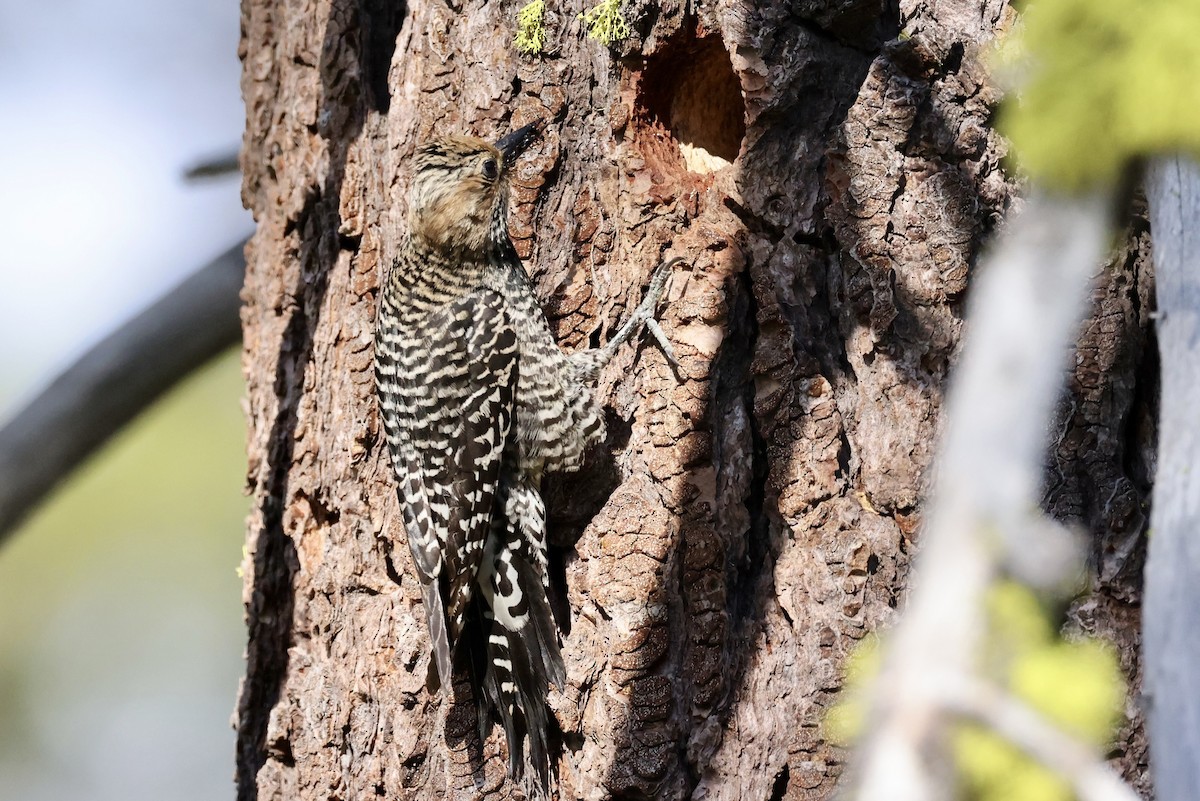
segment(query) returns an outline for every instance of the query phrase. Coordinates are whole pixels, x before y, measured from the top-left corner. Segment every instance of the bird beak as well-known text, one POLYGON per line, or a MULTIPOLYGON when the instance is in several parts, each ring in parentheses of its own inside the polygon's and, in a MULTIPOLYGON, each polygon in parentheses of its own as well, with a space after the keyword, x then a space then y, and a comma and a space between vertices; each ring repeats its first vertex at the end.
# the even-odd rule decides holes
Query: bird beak
POLYGON ((540 136, 544 126, 544 122, 539 120, 516 130, 496 141, 494 146, 502 152, 505 165, 511 165, 518 156, 526 150, 532 142, 540 136))

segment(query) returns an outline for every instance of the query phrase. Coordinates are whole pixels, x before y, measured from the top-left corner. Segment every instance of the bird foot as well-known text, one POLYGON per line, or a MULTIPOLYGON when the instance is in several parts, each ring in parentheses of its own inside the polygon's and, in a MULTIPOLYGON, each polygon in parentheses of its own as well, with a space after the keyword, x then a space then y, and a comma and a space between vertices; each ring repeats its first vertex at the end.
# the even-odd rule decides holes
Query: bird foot
POLYGON ((668 362, 677 369, 681 366, 674 354, 673 349, 664 332, 656 319, 652 317, 645 320, 645 328, 657 343, 662 351, 668 362))
POLYGON ((679 363, 670 344, 656 318, 655 313, 675 265, 685 260, 681 257, 676 257, 658 267, 653 274, 647 291, 640 304, 631 316, 604 349, 604 362, 608 360, 623 343, 635 334, 645 330, 658 345, 673 368, 679 368, 679 363))

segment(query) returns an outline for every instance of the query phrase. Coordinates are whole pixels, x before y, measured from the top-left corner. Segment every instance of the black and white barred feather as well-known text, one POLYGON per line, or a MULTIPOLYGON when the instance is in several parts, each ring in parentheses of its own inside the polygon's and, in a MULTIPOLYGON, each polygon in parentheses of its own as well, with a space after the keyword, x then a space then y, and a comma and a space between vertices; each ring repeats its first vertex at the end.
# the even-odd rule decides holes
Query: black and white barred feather
POLYGON ((485 738, 494 714, 502 723, 508 744, 510 776, 522 778, 526 753, 544 792, 548 787, 552 764, 552 717, 546 703, 549 684, 565 685, 558 633, 547 599, 546 515, 539 489, 544 472, 578 470, 588 446, 604 437, 603 416, 590 388, 595 376, 620 345, 645 326, 675 361, 652 315, 675 260, 657 269, 643 303, 604 348, 567 355, 556 343, 507 231, 507 176, 512 163, 541 130, 531 124, 493 144, 470 137, 445 137, 421 147, 415 156, 408 228, 383 289, 376 333, 376 371, 379 406, 396 479, 406 535, 423 593, 432 651, 431 668, 447 689, 458 665, 472 668, 481 732, 485 738))
POLYGON ((603 436, 602 416, 567 354, 556 345, 508 235, 506 173, 511 161, 537 132, 526 128, 496 146, 467 137, 440 139, 420 149, 415 160, 409 230, 390 271, 382 297, 376 335, 376 368, 379 404, 396 478, 407 538, 422 587, 436 673, 445 688, 461 660, 483 665, 475 688, 483 731, 494 713, 503 724, 509 748, 511 775, 523 775, 525 746, 543 789, 549 781, 551 717, 545 701, 550 682, 562 687, 565 677, 557 631, 547 600, 545 513, 540 495, 542 471, 578 468, 587 445, 603 436))

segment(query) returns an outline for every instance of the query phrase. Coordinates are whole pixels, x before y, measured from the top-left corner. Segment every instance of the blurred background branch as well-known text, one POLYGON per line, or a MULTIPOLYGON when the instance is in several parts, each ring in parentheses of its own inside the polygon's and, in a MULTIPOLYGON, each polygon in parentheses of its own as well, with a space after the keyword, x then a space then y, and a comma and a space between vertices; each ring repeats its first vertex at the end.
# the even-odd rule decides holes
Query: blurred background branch
POLYGON ((197 162, 185 171, 184 176, 189 182, 230 175, 239 172, 239 148, 235 147, 197 162))
POLYGON ((254 231, 236 173, 185 181, 185 171, 200 161, 228 163, 246 123, 238 51, 241 11, 238 3, 186 0, 167 4, 138 0, 81 0, 70 4, 8 3, 0 30, 0 145, 0 216, 5 245, 0 254, 0 429, 19 415, 4 441, 35 456, 6 460, 0 487, 5 519, 0 556, 0 799, 27 801, 209 800, 231 798, 230 765, 235 739, 227 721, 235 700, 246 637, 237 569, 245 534, 246 423, 236 315, 241 253, 219 254, 254 231), (112 335, 213 259, 230 268, 222 301, 205 312, 200 291, 194 321, 161 319, 159 358, 176 361, 181 379, 172 388, 161 364, 128 357, 106 385, 99 373, 121 365, 103 356, 131 331, 112 335), (69 415, 49 394, 24 407, 76 362, 75 388, 93 381, 100 398, 77 393, 83 411, 69 415), (120 400, 127 423, 114 423, 110 404, 120 400), (186 363, 224 349, 202 366, 189 370, 186 363))
MULTIPOLYGON (((1061 386, 1066 358, 1085 310, 1091 282, 1107 244, 1111 195, 1099 192, 1072 199, 1036 192, 982 261, 968 316, 972 324, 947 401, 947 427, 907 609, 889 640, 881 672, 873 687, 852 797, 858 801, 934 801, 952 798, 957 777, 938 747, 963 706, 947 701, 946 677, 956 682, 975 682, 988 632, 986 596, 996 580, 1006 572, 1044 591, 1065 590, 1078 572, 1066 530, 1038 518, 1046 430, 1061 386)), ((1096 753, 1089 765, 1076 765, 1075 772, 1087 776, 1108 775, 1091 799, 1136 799, 1105 767, 1096 753)), ((1073 754, 1087 751, 1063 734, 1073 754)))
POLYGON ((244 239, 193 274, 169 293, 97 344, 44 388, 0 430, 0 544, 41 500, 116 432, 192 371, 240 340, 239 295, 244 275, 244 239))

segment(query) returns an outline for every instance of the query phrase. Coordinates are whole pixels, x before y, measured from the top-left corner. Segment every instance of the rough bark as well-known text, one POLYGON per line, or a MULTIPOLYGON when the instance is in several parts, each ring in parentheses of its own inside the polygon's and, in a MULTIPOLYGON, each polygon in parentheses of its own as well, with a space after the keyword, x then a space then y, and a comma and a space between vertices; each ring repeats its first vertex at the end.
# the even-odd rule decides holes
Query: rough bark
MULTIPOLYGON (((249 247, 243 312, 249 392, 251 513, 247 572, 248 664, 238 709, 239 799, 510 798, 500 735, 478 743, 471 709, 446 705, 426 692, 427 639, 374 407, 371 342, 377 286, 404 215, 407 156, 436 131, 495 136, 539 116, 551 121, 545 140, 521 161, 510 226, 561 341, 571 348, 606 339, 632 308, 650 271, 666 254, 688 257, 672 281, 662 323, 683 365, 676 377, 653 347, 626 347, 601 378, 610 438, 580 475, 554 478, 547 487, 569 685, 550 699, 562 730, 561 799, 826 799, 844 758, 821 734, 821 717, 835 698, 847 649, 895 615, 915 541, 946 379, 962 330, 962 304, 978 245, 1010 202, 1012 188, 998 168, 1005 144, 987 127, 997 95, 981 67, 980 50, 1011 14, 1001 0, 943 3, 829 0, 626 3, 637 34, 611 51, 579 35, 580 1, 548 6, 548 56, 521 60, 510 43, 518 2, 352 0, 243 0, 244 199, 260 225, 249 247)), ((1094 352, 1068 429, 1112 446, 1089 463, 1086 448, 1056 451, 1055 464, 1073 483, 1054 497, 1082 499, 1069 514, 1112 539, 1099 513, 1119 479, 1127 478, 1144 330, 1136 259, 1080 352, 1094 352)), ((1132 640, 1137 614, 1103 590, 1084 624, 1132 640)))
POLYGON ((1141 692, 1141 600, 1151 491, 1155 473, 1158 422, 1159 373, 1154 331, 1155 290, 1149 230, 1143 201, 1137 200, 1129 226, 1115 238, 1118 244, 1111 259, 1096 272, 1093 294, 1093 310, 1080 335, 1058 415, 1049 432, 1050 444, 1044 505, 1058 519, 1090 535, 1088 589, 1068 609, 1068 631, 1098 636, 1114 644, 1129 685, 1125 719, 1115 740, 1112 756, 1126 778, 1143 797, 1151 797, 1149 754, 1141 692))

